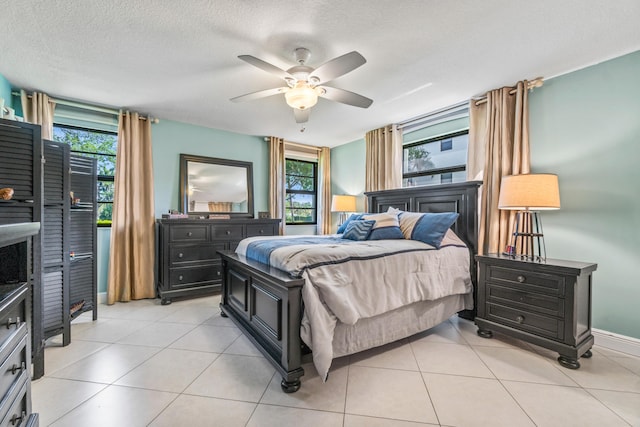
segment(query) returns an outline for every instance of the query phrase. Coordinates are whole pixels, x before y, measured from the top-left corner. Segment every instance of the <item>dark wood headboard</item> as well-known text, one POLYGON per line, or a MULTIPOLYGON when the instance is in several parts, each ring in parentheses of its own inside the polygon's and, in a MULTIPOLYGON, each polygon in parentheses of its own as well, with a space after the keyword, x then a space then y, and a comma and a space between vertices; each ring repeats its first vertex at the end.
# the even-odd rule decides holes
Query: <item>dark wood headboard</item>
MULTIPOLYGON (((429 213, 450 212, 458 212, 459 216, 456 222, 451 227, 454 231, 467 245, 470 251, 470 269, 474 290, 474 304, 476 299, 477 276, 475 258, 478 251, 478 191, 482 181, 469 181, 465 182, 430 186, 413 187, 364 193, 368 198, 369 211, 375 213, 386 212, 390 206, 404 211, 429 213)), ((462 317, 474 319, 475 315, 475 308, 461 313, 462 317)))

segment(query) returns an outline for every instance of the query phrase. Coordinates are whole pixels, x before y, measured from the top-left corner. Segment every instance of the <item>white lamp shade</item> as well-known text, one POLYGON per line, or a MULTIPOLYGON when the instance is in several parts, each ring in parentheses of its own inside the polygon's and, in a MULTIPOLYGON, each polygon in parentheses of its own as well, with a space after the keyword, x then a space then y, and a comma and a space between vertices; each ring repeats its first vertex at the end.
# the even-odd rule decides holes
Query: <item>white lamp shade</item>
POLYGON ((499 209, 514 210, 551 210, 560 208, 560 201, 558 181, 557 175, 551 174, 524 174, 520 175, 509 175, 502 178, 498 205, 499 209))
POLYGON ((356 197, 351 195, 333 195, 332 197, 331 212, 356 212, 356 197))

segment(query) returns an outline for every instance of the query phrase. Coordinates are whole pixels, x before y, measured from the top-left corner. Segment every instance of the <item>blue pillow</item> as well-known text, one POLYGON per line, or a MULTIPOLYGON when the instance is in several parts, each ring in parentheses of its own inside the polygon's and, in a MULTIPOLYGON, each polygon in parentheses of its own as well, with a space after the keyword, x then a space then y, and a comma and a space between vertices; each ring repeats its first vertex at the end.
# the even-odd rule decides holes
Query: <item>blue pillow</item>
POLYGON ((398 215, 394 213, 380 213, 378 214, 366 214, 361 217, 365 220, 375 220, 375 224, 367 240, 405 239, 399 225, 398 215))
POLYGON ((340 234, 344 233, 349 223, 350 222, 354 220, 360 220, 364 214, 360 214, 356 213, 357 214, 352 214, 343 224, 338 227, 337 233, 340 234))
POLYGON ((356 241, 360 241, 367 240, 370 234, 372 229, 376 222, 373 220, 352 220, 348 222, 345 232, 342 237, 344 239, 348 239, 356 241))
POLYGON ((422 213, 402 212, 399 217, 400 223, 400 227, 405 238, 424 242, 436 248, 440 247, 442 240, 447 231, 454 223, 460 214, 454 212, 438 213, 422 213))

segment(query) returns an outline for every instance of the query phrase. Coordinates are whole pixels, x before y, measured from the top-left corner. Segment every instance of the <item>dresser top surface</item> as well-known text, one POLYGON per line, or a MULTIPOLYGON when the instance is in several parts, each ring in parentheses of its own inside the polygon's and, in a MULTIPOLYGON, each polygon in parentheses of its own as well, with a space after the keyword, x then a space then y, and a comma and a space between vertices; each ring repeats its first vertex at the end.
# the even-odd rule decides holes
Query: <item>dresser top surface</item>
POLYGON ((537 259, 524 258, 519 256, 514 256, 499 254, 488 254, 486 255, 476 255, 476 261, 483 261, 498 265, 506 265, 513 268, 521 267, 528 269, 536 268, 545 269, 563 269, 574 270, 578 274, 595 271, 598 265, 594 263, 548 258, 543 260, 537 259))

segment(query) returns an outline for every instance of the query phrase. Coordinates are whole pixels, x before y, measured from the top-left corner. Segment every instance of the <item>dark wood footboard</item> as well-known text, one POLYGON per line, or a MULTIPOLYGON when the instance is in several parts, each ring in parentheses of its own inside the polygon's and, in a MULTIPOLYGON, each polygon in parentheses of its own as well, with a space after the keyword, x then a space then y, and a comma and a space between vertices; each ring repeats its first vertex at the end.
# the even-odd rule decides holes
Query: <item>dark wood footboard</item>
POLYGON ((220 307, 223 315, 231 318, 234 322, 274 366, 282 376, 281 386, 286 393, 296 392, 300 386, 300 378, 304 373, 301 364, 302 344, 300 336, 300 328, 302 313, 302 304, 301 291, 304 279, 294 278, 282 271, 238 255, 230 251, 218 251, 222 258, 223 280, 222 293, 220 307))

